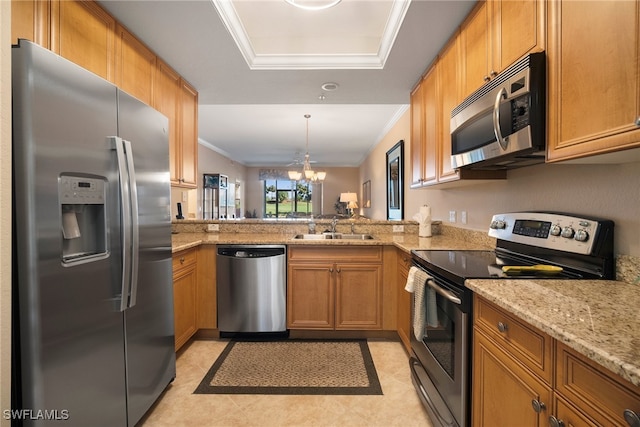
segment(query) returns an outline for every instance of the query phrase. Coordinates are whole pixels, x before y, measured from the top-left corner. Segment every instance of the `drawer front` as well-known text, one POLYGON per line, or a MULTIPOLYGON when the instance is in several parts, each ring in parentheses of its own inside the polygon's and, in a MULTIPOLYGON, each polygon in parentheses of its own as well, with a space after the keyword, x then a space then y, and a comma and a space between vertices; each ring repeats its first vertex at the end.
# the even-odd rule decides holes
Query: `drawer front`
POLYGON ((493 339, 509 354, 550 384, 552 379, 552 340, 550 336, 530 325, 507 313, 501 308, 481 298, 476 295, 474 309, 474 322, 476 326, 484 331, 487 335, 493 339))
POLYGON ((355 261, 376 262, 382 262, 382 246, 377 246, 373 247, 360 245, 350 246, 336 246, 331 247, 307 246, 289 246, 288 255, 290 261, 349 262, 355 261))
POLYGON ((556 375, 556 391, 577 406, 599 424, 606 425, 628 426, 624 418, 624 411, 628 409, 640 415, 640 389, 571 349, 561 342, 557 342, 556 347, 557 360, 556 375))
POLYGON ((405 271, 408 275, 408 272, 411 266, 412 262, 411 254, 398 249, 397 251, 398 263, 398 267, 401 271, 405 271))
POLYGON ((186 267, 195 263, 196 261, 196 249, 190 249, 182 251, 173 254, 172 259, 172 264, 174 273, 182 268, 186 267))

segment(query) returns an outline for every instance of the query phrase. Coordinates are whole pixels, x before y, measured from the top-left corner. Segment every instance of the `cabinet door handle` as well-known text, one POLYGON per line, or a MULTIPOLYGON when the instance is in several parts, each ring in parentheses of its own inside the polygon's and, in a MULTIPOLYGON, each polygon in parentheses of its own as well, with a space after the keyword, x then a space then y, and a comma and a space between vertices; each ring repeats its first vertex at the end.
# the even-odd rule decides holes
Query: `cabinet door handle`
POLYGON ((635 123, 637 126, 640 126, 640 116, 636 118, 635 123))
POLYGON ((630 427, 640 427, 640 416, 636 413, 630 409, 625 409, 623 413, 624 418, 630 427))
POLYGON ((185 258, 183 257, 181 257, 179 261, 180 261, 181 265, 182 264, 185 262, 185 258))
POLYGON ((336 268, 337 273, 340 273, 341 271, 342 270, 338 267, 339 268, 336 268))
POLYGON ((486 75, 483 77, 484 82, 488 82, 490 81, 490 77, 486 75))
POLYGON ((499 331, 503 333, 507 331, 508 329, 508 325, 502 322, 498 322, 498 324, 497 326, 499 331))
POLYGON ((539 413, 546 410, 546 404, 535 399, 533 399, 531 403, 533 408, 534 412, 539 413))
POLYGON ((550 416, 549 419, 549 423, 551 427, 564 427, 565 425, 565 423, 561 420, 558 419, 554 416, 550 416))
POLYGON ((495 77, 499 74, 494 70, 491 70, 490 73, 491 78, 495 77))
POLYGON ((329 270, 330 273, 333 273, 333 267, 330 267, 329 270))

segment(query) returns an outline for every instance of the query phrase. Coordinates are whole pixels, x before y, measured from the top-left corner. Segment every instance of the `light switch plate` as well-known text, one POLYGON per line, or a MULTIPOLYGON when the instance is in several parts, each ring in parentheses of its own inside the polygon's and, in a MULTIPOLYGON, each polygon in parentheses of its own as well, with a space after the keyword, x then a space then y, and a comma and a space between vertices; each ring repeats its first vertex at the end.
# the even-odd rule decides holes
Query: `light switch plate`
POLYGON ((404 232, 404 226, 402 225, 393 225, 393 231, 394 233, 398 232, 399 233, 404 232))
POLYGON ((455 210, 451 210, 450 212, 449 210, 449 222, 451 223, 455 223, 456 221, 456 212, 455 210))
POLYGON ((463 224, 467 224, 467 212, 465 211, 461 211, 461 223, 463 224))

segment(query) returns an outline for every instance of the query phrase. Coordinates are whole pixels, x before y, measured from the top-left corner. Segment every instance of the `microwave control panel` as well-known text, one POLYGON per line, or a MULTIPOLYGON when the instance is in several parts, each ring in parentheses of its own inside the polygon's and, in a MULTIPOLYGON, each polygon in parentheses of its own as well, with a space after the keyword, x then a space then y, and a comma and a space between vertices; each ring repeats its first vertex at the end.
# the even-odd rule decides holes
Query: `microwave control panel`
POLYGON ((526 127, 530 124, 530 94, 528 93, 511 101, 512 134, 526 127))

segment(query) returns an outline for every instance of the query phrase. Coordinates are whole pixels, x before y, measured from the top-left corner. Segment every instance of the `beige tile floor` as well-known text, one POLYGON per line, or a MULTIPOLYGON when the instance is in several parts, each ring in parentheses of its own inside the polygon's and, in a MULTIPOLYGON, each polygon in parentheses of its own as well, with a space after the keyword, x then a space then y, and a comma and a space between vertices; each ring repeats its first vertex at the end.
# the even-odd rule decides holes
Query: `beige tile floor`
POLYGON ((177 357, 177 377, 138 426, 150 427, 177 426, 328 426, 406 427, 417 426, 433 427, 411 383, 408 364, 408 356, 399 341, 375 339, 368 342, 383 392, 383 396, 348 396, 326 395, 319 396, 281 395, 197 395, 192 393, 227 344, 227 340, 206 340, 194 341, 177 357))

